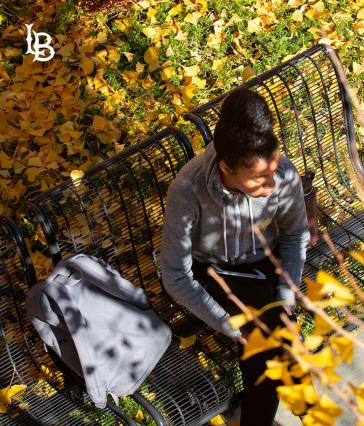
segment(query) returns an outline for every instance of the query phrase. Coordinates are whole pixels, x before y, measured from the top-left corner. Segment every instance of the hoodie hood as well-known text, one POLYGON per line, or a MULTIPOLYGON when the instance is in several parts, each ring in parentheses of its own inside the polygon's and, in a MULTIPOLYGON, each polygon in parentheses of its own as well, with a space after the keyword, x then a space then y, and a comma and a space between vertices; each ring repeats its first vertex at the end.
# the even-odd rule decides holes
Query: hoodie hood
POLYGON ((209 193, 214 200, 218 205, 222 206, 228 202, 233 201, 234 193, 227 190, 223 185, 221 181, 220 173, 217 158, 216 152, 212 141, 206 147, 203 154, 204 158, 204 167, 205 181, 207 189, 209 193))

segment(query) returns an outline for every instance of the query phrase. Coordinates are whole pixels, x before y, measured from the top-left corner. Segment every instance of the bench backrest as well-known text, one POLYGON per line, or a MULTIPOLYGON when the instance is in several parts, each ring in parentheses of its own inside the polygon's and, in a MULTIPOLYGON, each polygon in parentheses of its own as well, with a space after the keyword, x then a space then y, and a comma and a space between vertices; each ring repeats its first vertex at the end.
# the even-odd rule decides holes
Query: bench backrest
MULTIPOLYGON (((335 51, 328 46, 320 44, 298 55, 286 62, 248 81, 244 85, 261 94, 269 105, 275 120, 274 130, 281 142, 281 152, 292 160, 301 175, 310 170, 315 172, 314 186, 317 192, 320 211, 319 226, 321 230, 329 229, 338 223, 349 219, 354 215, 359 215, 360 222, 364 225, 364 218, 360 213, 363 209, 348 172, 347 160, 355 173, 364 176, 364 171, 356 149, 353 119, 350 100, 339 78, 339 72, 342 65, 335 51)), ((198 126, 207 144, 212 140, 215 126, 219 118, 219 112, 223 101, 230 92, 227 93, 199 107, 185 116, 198 126)))
POLYGON ((157 257, 160 247, 166 194, 169 184, 174 178, 179 169, 194 155, 188 140, 182 132, 176 129, 169 128, 111 158, 87 170, 79 186, 74 185, 71 180, 35 197, 27 203, 27 208, 34 212, 42 226, 54 264, 71 253, 81 252, 90 254, 101 258, 120 272, 123 277, 147 290, 158 313, 169 310, 169 297, 161 297, 162 287, 157 262, 157 257))

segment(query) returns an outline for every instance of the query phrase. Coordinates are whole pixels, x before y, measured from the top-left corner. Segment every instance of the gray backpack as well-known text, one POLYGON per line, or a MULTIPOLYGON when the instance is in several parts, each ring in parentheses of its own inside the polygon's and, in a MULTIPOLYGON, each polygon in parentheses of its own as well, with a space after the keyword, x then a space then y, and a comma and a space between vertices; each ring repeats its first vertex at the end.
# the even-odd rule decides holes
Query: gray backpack
POLYGON ((49 277, 31 288, 26 298, 26 309, 34 326, 42 339, 61 359, 64 363, 85 380, 87 392, 97 407, 105 408, 108 393, 118 397, 133 394, 153 369, 170 344, 172 335, 170 329, 157 315, 152 308, 144 290, 135 286, 127 280, 121 277, 117 271, 98 258, 84 254, 74 254, 59 262, 49 277))

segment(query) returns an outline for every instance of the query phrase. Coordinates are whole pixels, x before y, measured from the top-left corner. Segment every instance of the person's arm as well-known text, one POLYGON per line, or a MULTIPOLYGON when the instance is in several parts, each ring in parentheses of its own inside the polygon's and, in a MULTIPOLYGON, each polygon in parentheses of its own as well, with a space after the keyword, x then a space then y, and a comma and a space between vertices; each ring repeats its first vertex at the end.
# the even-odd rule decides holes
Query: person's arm
MULTIPOLYGON (((303 192, 300 175, 294 165, 290 162, 289 167, 285 170, 284 185, 279 195, 279 204, 276 215, 276 218, 279 229, 279 236, 278 240, 280 249, 279 253, 282 267, 289 275, 295 284, 299 287, 306 258, 306 252, 310 238, 303 192)), ((279 279, 277 299, 286 302, 289 308, 294 308, 295 302, 295 294, 281 275, 279 279)))
POLYGON ((192 268, 192 255, 191 250, 192 246, 191 237, 193 230, 193 226, 198 217, 197 201, 193 193, 182 190, 172 182, 168 190, 161 245, 161 272, 163 285, 169 294, 189 310, 193 314, 214 329, 237 341, 241 334, 239 330, 233 330, 227 321, 230 315, 216 302, 193 276, 192 268))

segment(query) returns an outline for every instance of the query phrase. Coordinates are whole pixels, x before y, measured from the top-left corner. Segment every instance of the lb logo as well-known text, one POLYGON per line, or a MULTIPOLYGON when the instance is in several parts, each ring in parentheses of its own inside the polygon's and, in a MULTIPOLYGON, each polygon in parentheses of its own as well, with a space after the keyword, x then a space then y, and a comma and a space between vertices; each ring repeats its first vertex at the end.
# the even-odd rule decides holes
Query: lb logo
POLYGON ((26 54, 30 53, 34 55, 33 63, 35 60, 45 62, 53 58, 55 52, 52 46, 50 45, 51 41, 51 36, 44 32, 35 32, 32 28, 32 24, 25 24, 28 30, 28 34, 26 40, 28 45, 28 49, 26 54), (46 37, 46 43, 40 43, 39 37, 46 37), (33 39, 32 32, 34 37, 34 49, 33 51, 32 43, 33 39), (46 49, 49 51, 49 55, 45 56, 46 49))

